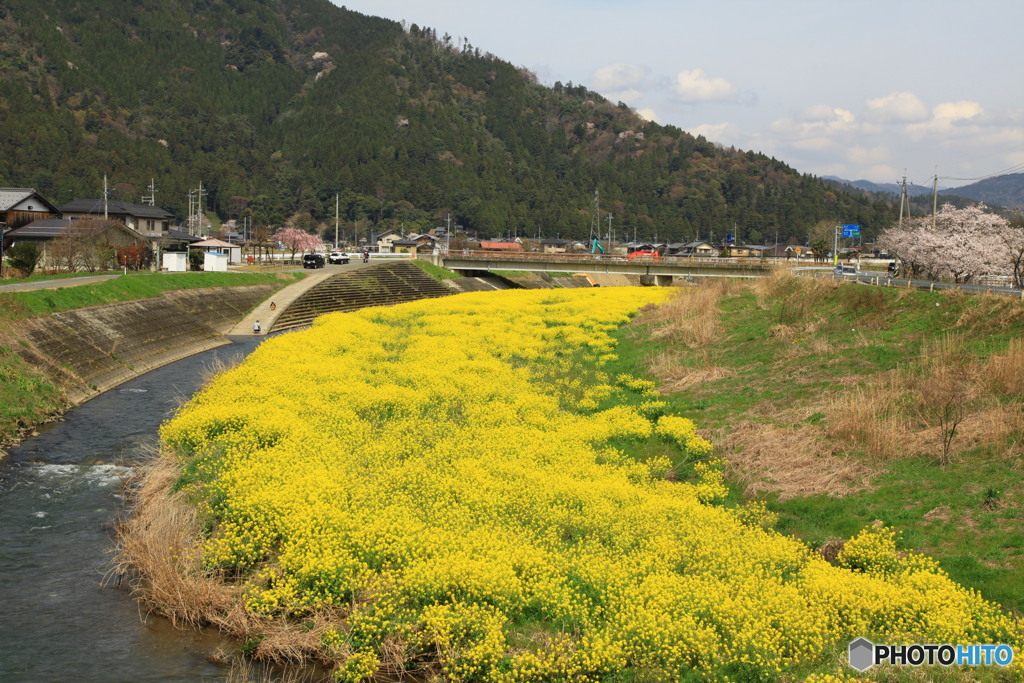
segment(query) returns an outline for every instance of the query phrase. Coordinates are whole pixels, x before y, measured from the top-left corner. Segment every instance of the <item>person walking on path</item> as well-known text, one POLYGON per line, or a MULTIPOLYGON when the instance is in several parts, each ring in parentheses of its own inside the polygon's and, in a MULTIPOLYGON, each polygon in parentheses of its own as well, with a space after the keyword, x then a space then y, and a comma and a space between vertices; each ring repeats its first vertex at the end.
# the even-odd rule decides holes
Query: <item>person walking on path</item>
POLYGON ((253 325, 253 333, 258 336, 261 332, 261 328, 260 323, 257 319, 253 325))

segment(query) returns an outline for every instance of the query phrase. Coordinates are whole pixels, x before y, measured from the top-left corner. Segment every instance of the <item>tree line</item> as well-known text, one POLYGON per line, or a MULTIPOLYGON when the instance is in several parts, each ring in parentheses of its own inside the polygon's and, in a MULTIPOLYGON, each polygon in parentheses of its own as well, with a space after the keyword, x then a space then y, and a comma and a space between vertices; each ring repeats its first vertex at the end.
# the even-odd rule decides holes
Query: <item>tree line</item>
POLYGON ((596 218, 614 215, 613 230, 623 237, 677 241, 719 239, 735 225, 750 242, 804 240, 810 227, 821 221, 860 223, 869 237, 895 218, 894 201, 830 186, 760 153, 723 147, 674 127, 645 121, 623 104, 612 103, 581 85, 542 86, 532 74, 478 48, 416 25, 407 27, 333 6, 326 0, 290 0, 286 8, 268 0, 177 0, 139 5, 127 14, 116 0, 68 3, 57 0, 9 0, 0 28, 0 151, 9 162, 0 172, 2 184, 34 186, 60 205, 74 197, 98 197, 105 173, 125 199, 138 201, 151 177, 157 181, 159 205, 184 218, 189 190, 202 181, 209 191, 209 209, 223 219, 247 217, 251 225, 290 226, 333 234, 336 195, 349 235, 390 227, 421 232, 451 215, 454 224, 488 237, 517 234, 586 238, 596 218), (593 190, 600 189, 602 216, 593 216, 593 190))

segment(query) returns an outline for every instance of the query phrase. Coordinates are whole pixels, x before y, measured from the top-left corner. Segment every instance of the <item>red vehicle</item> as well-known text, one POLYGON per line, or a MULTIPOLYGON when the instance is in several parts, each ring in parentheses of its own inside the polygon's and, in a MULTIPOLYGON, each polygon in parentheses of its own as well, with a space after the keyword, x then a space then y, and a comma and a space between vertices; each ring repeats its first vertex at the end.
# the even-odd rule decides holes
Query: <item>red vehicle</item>
POLYGON ((632 252, 627 259, 631 261, 636 260, 650 260, 659 261, 661 257, 658 251, 654 250, 640 250, 632 252))

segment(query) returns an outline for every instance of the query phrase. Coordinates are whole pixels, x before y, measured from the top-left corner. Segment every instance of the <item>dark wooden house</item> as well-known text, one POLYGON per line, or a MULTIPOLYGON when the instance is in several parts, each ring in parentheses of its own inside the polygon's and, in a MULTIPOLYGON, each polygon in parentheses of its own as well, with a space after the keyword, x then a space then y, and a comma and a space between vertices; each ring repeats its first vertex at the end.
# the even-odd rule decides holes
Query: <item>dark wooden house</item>
POLYGON ((58 209, 35 190, 30 188, 0 188, 0 222, 5 223, 7 231, 18 228, 40 219, 60 218, 62 214, 58 209))

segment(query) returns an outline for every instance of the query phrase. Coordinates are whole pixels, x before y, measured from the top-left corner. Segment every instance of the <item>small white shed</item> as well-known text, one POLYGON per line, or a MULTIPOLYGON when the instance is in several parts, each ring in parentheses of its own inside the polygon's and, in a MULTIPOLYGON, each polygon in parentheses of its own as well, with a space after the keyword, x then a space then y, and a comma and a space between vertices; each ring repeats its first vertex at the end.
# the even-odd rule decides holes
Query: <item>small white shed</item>
POLYGON ((213 252, 225 254, 229 257, 229 263, 241 263, 241 247, 221 240, 213 239, 209 239, 204 241, 194 242, 189 247, 193 249, 199 249, 205 252, 213 252))
POLYGON ((162 268, 169 272, 186 272, 188 269, 188 254, 184 252, 164 252, 162 255, 162 268))
POLYGON ((227 269, 229 256, 226 254, 211 252, 204 253, 204 271, 209 272, 227 272, 227 269))

